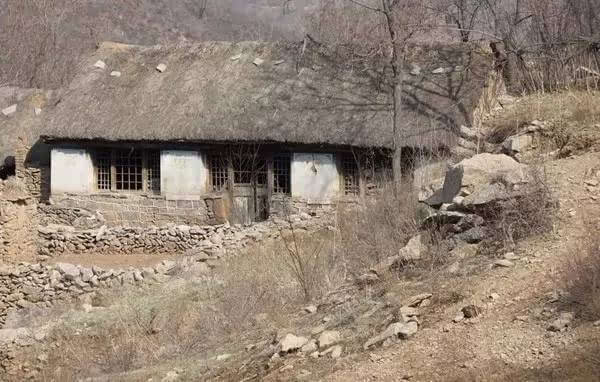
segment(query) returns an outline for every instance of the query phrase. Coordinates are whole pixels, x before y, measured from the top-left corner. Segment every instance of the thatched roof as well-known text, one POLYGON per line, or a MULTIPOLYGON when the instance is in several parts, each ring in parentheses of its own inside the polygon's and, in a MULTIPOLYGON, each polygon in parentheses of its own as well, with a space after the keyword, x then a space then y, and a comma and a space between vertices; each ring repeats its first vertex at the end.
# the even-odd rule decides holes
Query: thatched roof
MULTIPOLYGON (((262 141, 361 146, 391 147, 392 118, 390 92, 383 73, 346 62, 340 64, 338 56, 315 44, 244 42, 204 42, 170 47, 146 47, 109 43, 102 43, 95 53, 81 64, 80 72, 45 121, 45 141, 78 140, 188 142, 211 142, 262 141), (93 67, 97 59, 106 62, 105 70, 93 67), (168 66, 162 73, 155 69, 161 62, 168 66), (114 71, 121 72, 120 77, 110 75, 114 71)), ((406 76, 405 146, 451 146, 453 134, 448 134, 462 124, 469 125, 473 109, 477 103, 492 65, 490 55, 473 45, 431 46, 413 50, 410 62, 420 67, 422 74, 406 76), (438 68, 444 69, 442 74, 432 74, 438 68)))

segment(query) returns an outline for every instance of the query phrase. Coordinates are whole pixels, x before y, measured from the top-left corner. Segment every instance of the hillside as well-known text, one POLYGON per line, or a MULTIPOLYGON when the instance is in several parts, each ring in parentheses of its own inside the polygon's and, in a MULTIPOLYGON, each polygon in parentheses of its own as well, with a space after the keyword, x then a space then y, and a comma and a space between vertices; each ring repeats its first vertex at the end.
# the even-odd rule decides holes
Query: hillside
MULTIPOLYGON (((600 142, 598 94, 590 92, 567 92, 514 99, 485 120, 488 140, 498 140, 503 133, 526 144, 489 146, 490 151, 510 149, 510 155, 485 153, 462 161, 461 196, 444 206, 425 207, 407 187, 397 200, 390 196, 367 202, 366 209, 342 209, 333 222, 300 215, 250 227, 220 226, 193 233, 210 237, 207 249, 191 251, 176 259, 147 255, 62 255, 41 266, 35 264, 1 268, 0 279, 6 287, 24 291, 5 296, 4 305, 25 307, 5 314, 5 326, 0 331, 0 362, 8 380, 42 380, 137 381, 150 379, 164 381, 295 381, 306 380, 353 381, 371 380, 450 381, 558 380, 563 381, 591 381, 600 373, 599 348, 600 306, 595 285, 600 279, 597 232, 600 227, 600 142), (103 288, 73 300, 51 299, 87 282, 95 277, 103 288), (36 282, 42 285, 48 308, 34 307, 36 282)), ((164 234, 178 236, 188 228, 170 227, 164 234)), ((52 238, 58 228, 48 227, 39 234, 52 238)), ((98 238, 97 231, 84 231, 74 236, 98 238)), ((457 171, 448 171, 447 177, 457 176, 457 171)))

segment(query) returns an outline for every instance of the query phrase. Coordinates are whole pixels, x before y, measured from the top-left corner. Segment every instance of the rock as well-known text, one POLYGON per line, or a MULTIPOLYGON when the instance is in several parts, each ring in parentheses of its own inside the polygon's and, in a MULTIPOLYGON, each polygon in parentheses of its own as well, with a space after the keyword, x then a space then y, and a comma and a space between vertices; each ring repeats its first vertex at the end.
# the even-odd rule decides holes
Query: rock
POLYGON ((497 293, 493 293, 489 295, 489 298, 492 300, 498 300, 500 297, 501 296, 497 293))
POLYGON ((163 63, 160 63, 156 68, 157 71, 161 73, 165 72, 167 68, 167 65, 163 63))
POLYGON ((477 226, 455 235, 455 239, 456 239, 469 244, 475 244, 479 243, 488 237, 488 233, 485 228, 480 226, 477 226))
POLYGON ((383 332, 376 336, 368 340, 362 347, 366 350, 372 346, 383 342, 389 338, 396 337, 403 339, 407 339, 416 333, 418 329, 418 324, 415 322, 401 323, 403 322, 397 322, 389 325, 383 332))
POLYGON ((239 60, 242 56, 243 55, 239 54, 231 57, 230 58, 231 61, 235 61, 239 60))
POLYGON ((460 264, 457 260, 456 262, 454 262, 446 268, 446 272, 450 273, 451 274, 455 274, 459 272, 460 270, 460 264))
POLYGON ((95 62, 93 66, 96 68, 98 68, 104 70, 106 67, 106 63, 104 61, 100 60, 99 60, 95 62))
POLYGON ((480 309, 477 306, 473 305, 470 305, 463 307, 461 311, 462 312, 464 317, 467 318, 473 318, 477 317, 480 313, 480 309))
POLYGON ((600 327, 600 320, 598 320, 594 322, 593 325, 595 327, 600 327))
POLYGON ((364 286, 371 285, 376 283, 380 280, 377 274, 373 272, 369 272, 367 273, 362 275, 356 278, 356 284, 360 286, 364 286))
POLYGON ((117 78, 121 76, 121 72, 119 71, 112 71, 110 74, 110 76, 114 77, 118 77, 117 78))
POLYGON ((232 357, 232 355, 227 353, 225 354, 221 354, 216 357, 216 360, 219 361, 224 361, 232 357))
POLYGON ((450 73, 454 70, 453 69, 452 67, 441 67, 434 69, 432 72, 432 74, 445 74, 450 73))
POLYGON ((82 309, 85 313, 89 313, 94 310, 91 304, 86 304, 88 303, 80 305, 82 309))
POLYGON ((330 348, 332 349, 330 353, 330 355, 332 359, 336 359, 340 358, 342 353, 343 349, 341 345, 337 345, 330 348))
POLYGON ((264 62, 264 60, 260 58, 255 58, 255 60, 253 62, 254 65, 257 66, 261 66, 264 62))
POLYGON ((311 353, 317 350, 318 350, 318 346, 316 340, 310 340, 309 342, 302 346, 300 350, 304 353, 311 353))
POLYGON ((17 111, 17 104, 13 104, 13 105, 7 107, 1 110, 1 111, 3 115, 8 117, 9 116, 17 111))
POLYGON ((418 307, 423 301, 431 298, 433 294, 429 293, 422 293, 417 295, 416 295, 409 298, 406 304, 406 306, 411 307, 418 307))
POLYGON ((418 76, 421 75, 421 67, 417 64, 411 64, 411 69, 410 74, 414 76, 418 76))
POLYGON ((179 379, 179 374, 177 371, 173 370, 171 371, 169 371, 161 380, 161 382, 173 382, 179 379))
POLYGON ((559 318, 552 322, 547 329, 547 330, 555 332, 558 332, 566 330, 566 328, 570 326, 574 318, 574 313, 570 312, 564 312, 560 314, 559 318))
MULTIPOLYGON (((464 160, 453 166, 447 171, 442 189, 437 192, 424 202, 431 206, 437 207, 445 203, 451 203, 456 196, 461 194, 461 190, 464 189, 471 194, 483 188, 486 188, 493 184, 504 184, 512 187, 519 184, 527 183, 530 178, 530 171, 528 166, 519 163, 509 156, 502 154, 495 154, 483 153, 464 160)), ((465 198, 465 204, 468 198, 465 198)))
POLYGON ((79 277, 80 275, 80 271, 78 267, 72 264, 64 263, 57 263, 56 265, 56 269, 62 274, 65 279, 73 281, 79 277))
POLYGON ((503 259, 511 261, 517 260, 520 258, 513 252, 508 252, 503 255, 503 259))
POLYGON ((505 259, 499 259, 501 260, 496 260, 493 264, 494 267, 511 267, 515 264, 510 261, 505 259))
POLYGON ((34 115, 38 116, 41 115, 42 111, 42 109, 38 107, 34 107, 34 115))
POLYGON ((400 309, 400 314, 404 317, 416 317, 420 315, 418 308, 415 307, 403 306, 400 309))
POLYGON ((317 312, 317 306, 313 305, 309 305, 304 308, 304 310, 306 313, 313 314, 317 312))
POLYGON ((308 343, 308 339, 305 337, 298 337, 290 333, 289 333, 279 342, 280 348, 280 353, 289 353, 295 351, 299 349, 307 343, 308 343))
POLYGON ((323 349, 328 347, 341 341, 341 336, 339 332, 337 331, 325 331, 323 332, 322 332, 318 339, 318 343, 319 349, 323 349))
POLYGON ((459 130, 459 134, 462 138, 466 139, 475 140, 479 138, 479 134, 473 129, 463 125, 461 125, 459 130))
POLYGON ((406 246, 399 250, 399 254, 400 260, 405 261, 412 261, 421 259, 423 249, 422 239, 421 235, 417 235, 410 239, 406 246))
POLYGON ((503 143, 502 145, 504 149, 507 153, 511 154, 512 153, 516 153, 525 151, 531 147, 533 143, 533 137, 528 134, 523 134, 525 135, 520 135, 508 137, 503 143))
POLYGON ((461 311, 454 317, 452 321, 455 323, 458 323, 464 320, 465 318, 464 313, 461 311))

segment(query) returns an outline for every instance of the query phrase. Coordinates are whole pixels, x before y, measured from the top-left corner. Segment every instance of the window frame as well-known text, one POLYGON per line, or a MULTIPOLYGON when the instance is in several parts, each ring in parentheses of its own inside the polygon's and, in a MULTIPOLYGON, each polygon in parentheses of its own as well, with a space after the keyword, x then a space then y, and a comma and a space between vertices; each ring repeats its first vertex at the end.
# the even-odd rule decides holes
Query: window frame
POLYGON ((284 153, 278 153, 273 155, 271 160, 272 166, 271 177, 272 175, 272 191, 273 195, 286 196, 291 196, 292 180, 292 155, 284 153), (287 171, 287 174, 284 173, 280 175, 288 178, 286 182, 285 186, 280 186, 277 180, 279 175, 279 171, 283 168, 277 166, 277 162, 287 163, 287 167, 284 172, 287 171))
MULTIPOLYGON (((118 188, 117 176, 118 158, 118 153, 124 151, 132 151, 132 148, 119 147, 100 147, 93 150, 94 182, 94 188, 96 192, 105 192, 129 194, 146 194, 161 195, 161 185, 160 178, 161 174, 160 161, 160 149, 133 148, 133 150, 141 154, 141 189, 126 189, 118 188), (100 187, 100 176, 106 174, 106 170, 101 172, 100 163, 102 160, 106 161, 106 157, 110 157, 110 174, 107 181, 106 177, 103 183, 110 183, 110 188, 105 188, 100 187), (153 175, 158 169, 158 177, 153 175)), ((127 181, 129 185, 132 181, 128 172, 127 181)), ((138 181, 133 179, 134 185, 138 181)), ((106 164, 102 167, 106 168, 106 164)))
POLYGON ((360 165, 356 157, 351 153, 341 155, 339 164, 340 172, 340 180, 341 194, 345 197, 353 198, 361 195, 362 186, 360 165), (350 165, 352 168, 352 173, 348 172, 350 165), (349 186, 350 183, 354 183, 353 184, 349 186))

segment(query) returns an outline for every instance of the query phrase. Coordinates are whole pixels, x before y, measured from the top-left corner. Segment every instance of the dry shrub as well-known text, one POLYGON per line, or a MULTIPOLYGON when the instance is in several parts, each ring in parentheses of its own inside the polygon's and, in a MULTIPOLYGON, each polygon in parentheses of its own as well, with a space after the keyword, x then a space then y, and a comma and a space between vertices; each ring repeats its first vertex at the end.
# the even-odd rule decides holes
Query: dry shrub
POLYGON ((566 261, 563 280, 569 295, 577 310, 579 310, 583 317, 592 320, 600 319, 600 237, 598 234, 600 226, 594 228, 592 224, 588 224, 589 229, 584 237, 579 241, 579 246, 566 261))
MULTIPOLYGON (((288 265, 283 242, 278 241, 253 248, 223 264, 211 274, 200 278, 189 275, 155 287, 149 290, 135 290, 121 297, 115 296, 112 305, 89 315, 61 318, 64 323, 52 333, 56 342, 60 344, 61 351, 52 353, 47 370, 54 370, 59 367, 61 371, 60 380, 67 380, 109 373, 124 372, 147 367, 160 361, 184 359, 221 349, 225 353, 231 344, 238 344, 242 335, 259 335, 249 341, 257 341, 264 338, 259 334, 285 323, 289 313, 297 311, 304 300, 303 290, 288 265), (80 332, 82 326, 87 328, 80 332)), ((302 247, 311 240, 298 233, 297 244, 301 251, 310 252, 302 247)), ((319 281, 318 285, 328 285, 319 281)))
POLYGON ((554 226, 554 217, 557 207, 546 181, 546 176, 541 166, 533 165, 529 184, 513 194, 510 198, 486 205, 482 210, 477 212, 480 216, 484 217, 490 237, 485 239, 481 248, 485 253, 496 254, 506 249, 513 250, 518 242, 529 237, 548 233, 552 231, 554 226))
POLYGON ((418 233, 417 221, 416 221, 418 202, 412 183, 408 182, 401 186, 400 192, 394 193, 391 184, 383 186, 376 196, 366 198, 362 205, 345 209, 340 209, 338 220, 339 229, 338 250, 342 252, 350 273, 355 274, 364 270, 386 258, 397 254, 399 249, 405 245, 409 239, 418 233))
POLYGON ((577 136, 581 134, 583 130, 595 124, 600 122, 600 91, 567 91, 563 92, 533 94, 522 98, 503 112, 486 122, 490 129, 486 139, 493 143, 500 143, 510 136, 522 132, 524 126, 534 120, 549 121, 548 139, 554 139, 554 131, 564 134, 564 129, 570 130, 570 134, 577 136))

